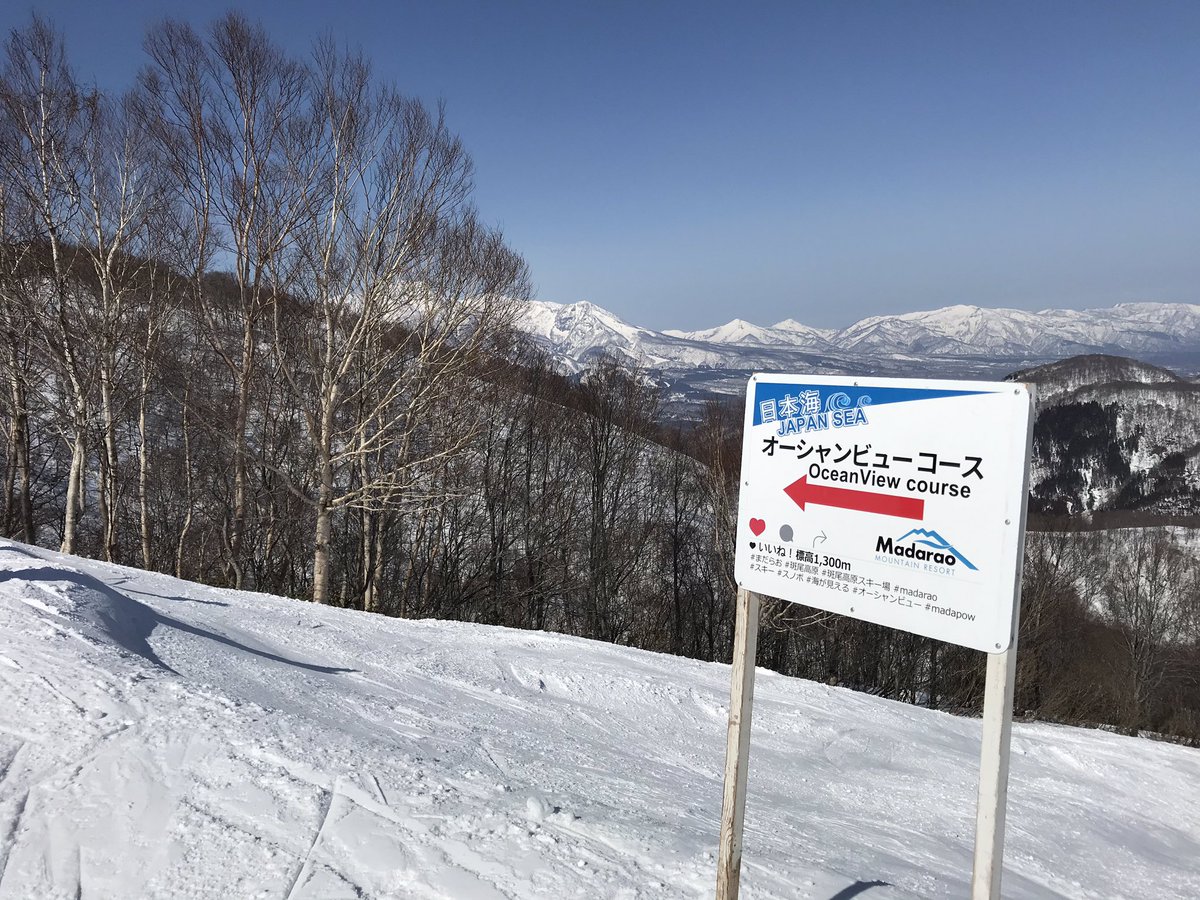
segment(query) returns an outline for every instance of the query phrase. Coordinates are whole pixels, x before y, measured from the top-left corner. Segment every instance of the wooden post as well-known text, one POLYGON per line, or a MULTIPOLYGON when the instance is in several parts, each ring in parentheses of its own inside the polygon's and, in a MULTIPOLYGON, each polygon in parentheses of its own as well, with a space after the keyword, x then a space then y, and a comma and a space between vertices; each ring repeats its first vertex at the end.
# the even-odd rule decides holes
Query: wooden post
POLYGON ((737 900, 740 888, 740 871, 751 726, 751 718, 760 604, 760 595, 740 587, 738 591, 731 675, 731 689, 728 722, 725 773, 716 891, 716 900, 737 900))
POLYGON ((1016 640, 1014 635, 1013 644, 1006 652, 988 655, 983 717, 981 762, 971 896, 972 900, 999 900, 1001 880, 1014 690, 1015 684, 1016 640))
POLYGON ((975 845, 971 887, 971 900, 1000 900, 1012 723, 1020 615, 1021 587, 1029 482, 1029 460, 1031 453, 1036 387, 1031 384, 1026 386, 1029 393, 1029 419, 1016 557, 1016 571, 1010 645, 1005 651, 988 655, 982 727, 982 744, 975 845))

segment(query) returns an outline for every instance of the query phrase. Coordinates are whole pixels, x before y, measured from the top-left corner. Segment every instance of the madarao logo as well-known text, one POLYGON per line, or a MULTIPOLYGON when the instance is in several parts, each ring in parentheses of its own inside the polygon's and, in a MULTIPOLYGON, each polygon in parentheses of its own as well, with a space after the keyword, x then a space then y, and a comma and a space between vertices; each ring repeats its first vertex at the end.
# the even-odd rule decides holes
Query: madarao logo
POLYGON ((881 535, 877 537, 876 553, 894 557, 896 562, 916 568, 917 562, 952 569, 960 564, 976 572, 978 568, 947 540, 935 531, 923 529, 912 529, 899 538, 885 537, 881 535))

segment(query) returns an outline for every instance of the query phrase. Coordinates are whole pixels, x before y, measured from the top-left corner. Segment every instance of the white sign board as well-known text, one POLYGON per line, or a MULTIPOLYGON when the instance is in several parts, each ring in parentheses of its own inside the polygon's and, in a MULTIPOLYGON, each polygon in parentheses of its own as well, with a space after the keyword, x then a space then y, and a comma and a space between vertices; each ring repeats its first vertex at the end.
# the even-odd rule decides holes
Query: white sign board
POLYGON ((1007 650, 1011 642, 1023 522, 1021 513, 1028 464, 1031 399, 1026 386, 1012 383, 759 374, 750 378, 746 405, 735 573, 741 588, 991 653, 1007 650))

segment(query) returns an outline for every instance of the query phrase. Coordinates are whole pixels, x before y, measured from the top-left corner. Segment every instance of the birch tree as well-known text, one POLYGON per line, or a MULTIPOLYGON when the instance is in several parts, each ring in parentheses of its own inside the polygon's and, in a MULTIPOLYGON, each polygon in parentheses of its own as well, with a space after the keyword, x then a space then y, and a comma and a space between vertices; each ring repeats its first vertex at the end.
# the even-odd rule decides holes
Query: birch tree
POLYGON ((117 562, 122 461, 118 446, 118 428, 136 397, 134 379, 140 375, 143 403, 140 413, 139 494, 143 496, 143 559, 146 563, 144 497, 146 469, 144 406, 158 316, 161 261, 167 256, 163 229, 151 227, 166 220, 167 188, 133 96, 115 100, 94 96, 92 122, 82 145, 80 207, 75 243, 89 267, 95 288, 85 309, 90 343, 94 348, 99 384, 100 456, 99 503, 102 530, 101 543, 104 559, 117 562))
MULTIPOLYGON (((0 370, 3 374, 4 386, 0 402, 8 420, 6 465, 4 476, 4 533, 32 544, 37 538, 32 498, 31 396, 36 393, 40 384, 41 357, 36 351, 34 336, 36 318, 31 297, 33 248, 30 241, 31 225, 28 208, 11 182, 0 173, 0 341, 0 370)), ((6 117, 0 119, 0 144, 11 141, 6 117)))
POLYGON ((446 391, 460 386, 485 343, 512 321, 512 295, 525 291, 525 264, 496 235, 480 225, 469 205, 471 163, 458 139, 419 102, 375 85, 368 63, 327 43, 318 45, 309 80, 311 120, 293 146, 290 177, 304 185, 303 210, 288 267, 276 266, 273 284, 290 292, 274 305, 274 365, 303 415, 312 466, 309 491, 292 481, 292 488, 314 511, 313 600, 330 601, 330 541, 335 513, 349 508, 378 513, 403 500, 414 501, 418 464, 455 453, 471 439, 470 424, 434 447, 416 436, 446 391))
POLYGON ((1168 529, 1162 527, 1114 531, 1105 536, 1103 551, 1110 563, 1102 594, 1104 609, 1112 623, 1118 627, 1124 640, 1126 655, 1129 716, 1133 723, 1140 725, 1146 717, 1150 700, 1167 675, 1163 664, 1169 643, 1180 639, 1185 622, 1186 600, 1194 587, 1187 582, 1194 571, 1191 561, 1175 541, 1168 529))
POLYGON ((223 531, 228 579, 236 588, 245 585, 243 549, 251 503, 249 473, 251 449, 248 437, 255 381, 261 362, 261 336, 269 326, 274 294, 268 275, 290 242, 303 184, 289 180, 288 155, 304 110, 305 68, 285 54, 261 29, 233 12, 214 23, 206 41, 187 24, 167 21, 150 32, 145 45, 153 63, 141 75, 141 85, 158 124, 156 133, 191 217, 193 284, 207 339, 231 381, 232 425, 224 429, 232 475, 230 510, 223 531), (205 275, 215 260, 231 271, 236 290, 233 304, 216 303, 205 288, 205 275))
POLYGON ((0 83, 0 106, 6 121, 6 139, 0 146, 0 160, 8 186, 31 213, 31 241, 45 249, 47 264, 31 286, 31 302, 42 308, 32 322, 55 372, 56 396, 62 407, 57 428, 72 454, 64 504, 61 552, 75 553, 78 522, 84 508, 90 402, 94 373, 77 312, 81 288, 74 276, 78 246, 72 243, 81 208, 83 151, 94 125, 96 96, 81 89, 67 61, 61 36, 45 21, 35 16, 28 27, 12 31, 6 46, 5 68, 0 83))

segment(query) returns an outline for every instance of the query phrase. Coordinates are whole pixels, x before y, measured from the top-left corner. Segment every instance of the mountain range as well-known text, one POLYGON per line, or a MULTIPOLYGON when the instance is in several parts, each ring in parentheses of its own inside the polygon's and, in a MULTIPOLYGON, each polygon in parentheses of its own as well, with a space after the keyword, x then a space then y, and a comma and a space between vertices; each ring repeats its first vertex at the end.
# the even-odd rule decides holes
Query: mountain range
POLYGON ((841 374, 960 377, 1000 377, 1014 371, 1081 354, 1132 355, 1191 374, 1200 369, 1200 304, 1141 302, 1087 310, 1048 309, 1036 311, 957 305, 934 310, 868 317, 839 330, 809 327, 791 318, 765 327, 738 318, 718 327, 695 331, 658 331, 627 323, 610 311, 585 301, 570 304, 530 301, 519 326, 568 372, 580 372, 601 356, 611 356, 646 370, 667 389, 667 403, 689 405, 709 395, 739 393, 749 372, 765 370, 841 374))
POLYGON ((628 324, 609 311, 587 302, 565 305, 533 301, 526 312, 522 326, 567 372, 578 373, 604 354, 637 366, 663 388, 665 415, 687 418, 714 396, 742 394, 749 373, 762 370, 829 374, 1011 379, 1037 384, 1038 408, 1031 475, 1031 511, 1044 516, 1083 516, 1130 523, 1152 516, 1192 522, 1200 515, 1200 332, 1200 304, 1128 303, 1105 309, 1031 311, 963 306, 864 319, 840 330, 810 328, 791 318, 767 327, 740 319, 706 330, 660 332, 628 324))

